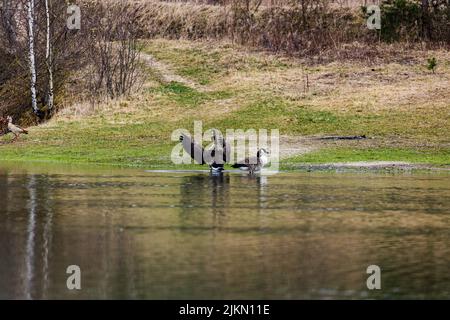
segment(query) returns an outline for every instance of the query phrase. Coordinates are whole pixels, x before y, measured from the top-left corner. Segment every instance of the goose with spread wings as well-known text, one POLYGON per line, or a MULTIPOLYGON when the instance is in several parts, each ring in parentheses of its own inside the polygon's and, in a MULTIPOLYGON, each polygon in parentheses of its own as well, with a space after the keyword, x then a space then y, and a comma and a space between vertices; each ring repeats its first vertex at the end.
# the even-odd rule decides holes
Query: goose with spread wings
POLYGON ((214 129, 212 139, 213 143, 213 147, 210 149, 205 149, 200 145, 195 142, 189 135, 183 134, 179 138, 182 143, 183 148, 191 157, 194 161, 201 165, 208 164, 212 173, 221 173, 224 169, 224 164, 229 161, 231 149, 228 143, 218 131, 214 129))

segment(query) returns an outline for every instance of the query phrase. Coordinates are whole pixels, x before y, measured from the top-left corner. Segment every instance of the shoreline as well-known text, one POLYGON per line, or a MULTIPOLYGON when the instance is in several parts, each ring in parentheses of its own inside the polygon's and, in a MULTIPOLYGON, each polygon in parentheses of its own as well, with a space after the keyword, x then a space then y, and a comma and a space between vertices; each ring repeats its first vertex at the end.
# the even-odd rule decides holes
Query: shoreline
POLYGON ((349 172, 383 172, 387 171, 392 172, 392 171, 397 172, 424 171, 430 172, 431 171, 450 172, 450 165, 440 165, 424 164, 395 161, 357 161, 353 162, 340 162, 334 163, 312 164, 294 164, 290 165, 293 171, 303 170, 304 171, 335 171, 340 172, 344 171, 349 172))
POLYGON ((410 52, 415 57, 414 64, 404 63, 381 62, 375 67, 363 62, 355 63, 343 61, 310 66, 297 59, 251 50, 221 42, 203 42, 179 40, 156 39, 142 42, 144 55, 151 58, 145 69, 143 87, 129 96, 100 102, 94 106, 86 102, 74 101, 63 108, 48 122, 29 128, 29 135, 22 136, 15 143, 11 143, 12 135, 0 136, 0 159, 13 161, 122 168, 171 169, 205 169, 198 165, 174 166, 169 158, 176 142, 171 139, 172 132, 181 128, 191 130, 194 121, 202 121, 203 128, 215 128, 223 132, 229 129, 278 129, 280 134, 280 168, 289 171, 324 171, 328 170, 373 171, 403 171, 418 170, 447 171, 450 165, 450 152, 448 112, 450 69, 450 53, 446 51, 427 51, 428 55, 435 56, 442 63, 435 74, 429 72, 421 62, 423 52, 410 52))
MULTIPOLYGON (((429 173, 450 173, 450 165, 439 165, 412 163, 397 161, 356 161, 352 162, 320 163, 293 163, 289 162, 285 163, 281 162, 280 169, 277 173, 314 172, 358 173, 381 173, 385 172, 396 173, 412 172, 429 173)), ((84 170, 97 170, 101 171, 106 170, 130 170, 149 173, 154 172, 183 173, 208 173, 208 167, 194 164, 181 166, 171 165, 166 166, 162 165, 151 166, 147 165, 119 164, 109 163, 75 162, 51 160, 8 159, 0 159, 0 169, 4 168, 25 169, 31 168, 35 169, 51 169, 56 167, 58 170, 71 170, 75 169, 84 170)), ((239 171, 227 169, 225 173, 241 173, 239 171)))

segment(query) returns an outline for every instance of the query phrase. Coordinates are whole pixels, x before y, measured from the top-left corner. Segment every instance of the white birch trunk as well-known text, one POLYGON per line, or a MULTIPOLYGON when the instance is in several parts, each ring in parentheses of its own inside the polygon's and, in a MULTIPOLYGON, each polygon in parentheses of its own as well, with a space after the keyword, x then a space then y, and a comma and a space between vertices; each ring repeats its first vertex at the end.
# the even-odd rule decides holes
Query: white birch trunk
POLYGON ((48 102, 47 100, 49 110, 53 109, 53 99, 54 101, 53 92, 53 69, 52 56, 51 39, 50 16, 49 0, 45 0, 46 20, 46 26, 47 30, 46 35, 46 60, 48 75, 49 76, 48 83, 48 102))
POLYGON ((28 0, 27 5, 27 17, 28 23, 29 57, 29 63, 31 78, 31 96, 33 112, 36 114, 38 113, 36 95, 36 70, 35 63, 34 40, 34 0, 28 0))

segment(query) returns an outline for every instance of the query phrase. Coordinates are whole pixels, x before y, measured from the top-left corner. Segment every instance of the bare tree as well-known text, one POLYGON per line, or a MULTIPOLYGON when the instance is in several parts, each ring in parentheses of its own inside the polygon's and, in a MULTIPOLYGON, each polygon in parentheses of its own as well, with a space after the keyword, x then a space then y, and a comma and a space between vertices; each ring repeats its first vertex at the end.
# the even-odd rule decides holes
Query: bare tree
POLYGON ((46 63, 48 75, 48 82, 47 103, 48 109, 51 110, 53 109, 54 99, 53 71, 52 50, 51 42, 50 13, 51 8, 49 4, 50 0, 45 0, 46 24, 46 63))
POLYGON ((125 1, 119 1, 115 3, 106 5, 98 2, 95 12, 91 9, 92 17, 85 17, 85 23, 92 23, 87 28, 93 30, 89 36, 88 46, 90 62, 90 76, 91 74, 90 90, 96 98, 106 95, 111 98, 115 98, 122 95, 128 95, 139 84, 140 80, 139 63, 142 46, 139 42, 138 35, 139 30, 136 26, 135 21, 139 14, 139 10, 128 7, 125 1), (104 17, 101 20, 97 19, 98 16, 104 17), (123 12, 127 12, 126 16, 123 12))
POLYGON ((30 87, 31 95, 32 108, 34 113, 38 114, 37 102, 36 95, 36 67, 35 60, 34 37, 34 25, 35 21, 34 10, 34 0, 27 0, 27 11, 28 33, 28 40, 29 50, 28 54, 29 62, 29 66, 31 79, 31 83, 30 87))

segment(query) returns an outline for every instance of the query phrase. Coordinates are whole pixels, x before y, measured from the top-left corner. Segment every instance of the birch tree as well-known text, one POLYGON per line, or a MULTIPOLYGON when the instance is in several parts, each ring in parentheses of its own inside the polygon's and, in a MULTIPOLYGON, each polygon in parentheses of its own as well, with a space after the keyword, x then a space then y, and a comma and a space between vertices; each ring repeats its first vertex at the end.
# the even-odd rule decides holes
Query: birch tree
POLYGON ((32 108, 34 113, 37 114, 38 112, 36 94, 36 68, 35 61, 34 38, 34 0, 27 0, 27 11, 28 33, 28 44, 29 50, 28 54, 29 58, 29 64, 31 80, 31 87, 30 85, 32 108))
POLYGON ((53 85, 53 66, 52 57, 51 34, 50 11, 50 3, 49 5, 50 0, 45 0, 46 22, 46 61, 48 76, 48 80, 47 105, 49 110, 52 110, 53 106, 53 90, 54 92, 53 85))

